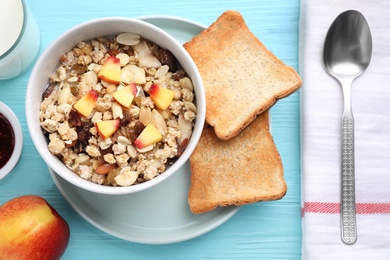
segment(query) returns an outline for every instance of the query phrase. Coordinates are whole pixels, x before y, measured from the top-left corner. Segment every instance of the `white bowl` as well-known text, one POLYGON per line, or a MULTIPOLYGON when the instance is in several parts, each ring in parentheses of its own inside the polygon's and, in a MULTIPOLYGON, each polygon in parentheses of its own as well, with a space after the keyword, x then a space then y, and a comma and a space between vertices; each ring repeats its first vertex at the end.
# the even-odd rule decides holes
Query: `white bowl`
POLYGON ((63 178, 74 185, 89 191, 97 193, 117 195, 138 192, 149 188, 157 184, 171 176, 186 162, 198 143, 204 125, 206 108, 205 101, 205 95, 201 78, 196 66, 192 59, 181 44, 166 32, 155 26, 137 19, 114 17, 107 17, 88 21, 70 29, 56 39, 41 55, 34 67, 29 80, 26 93, 26 117, 29 131, 33 142, 36 148, 44 160, 52 170, 63 178), (173 54, 192 80, 195 91, 197 111, 197 117, 191 138, 187 147, 184 152, 173 165, 168 168, 165 172, 153 179, 140 184, 126 187, 116 187, 99 185, 81 178, 70 170, 56 157, 49 152, 47 142, 40 125, 39 118, 39 109, 42 98, 42 93, 47 86, 49 77, 59 65, 59 60, 61 56, 76 45, 81 41, 87 41, 102 36, 116 35, 123 32, 131 32, 136 33, 149 40, 153 41, 161 47, 167 49, 173 54))
POLYGON ((22 129, 20 123, 18 119, 14 113, 8 106, 1 102, 0 103, 0 113, 4 115, 5 117, 9 122, 10 123, 14 133, 15 140, 13 152, 11 156, 7 162, 0 170, 0 180, 10 173, 19 160, 22 150, 23 142, 23 138, 22 129))

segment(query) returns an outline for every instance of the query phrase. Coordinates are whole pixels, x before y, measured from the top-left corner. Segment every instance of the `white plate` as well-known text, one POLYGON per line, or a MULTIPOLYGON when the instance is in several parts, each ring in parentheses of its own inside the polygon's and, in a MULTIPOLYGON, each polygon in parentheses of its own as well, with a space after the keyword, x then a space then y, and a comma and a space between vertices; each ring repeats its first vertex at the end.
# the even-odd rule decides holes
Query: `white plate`
MULTIPOLYGON (((191 174, 188 161, 179 171, 159 185, 145 191, 127 195, 102 195, 90 192, 76 187, 66 181, 49 169, 54 182, 68 203, 86 220, 98 228, 116 237, 129 241, 147 244, 165 244, 183 241, 199 236, 208 232, 222 224, 238 212, 240 207, 223 207, 204 214, 196 215, 191 212, 188 205, 187 198, 191 174)), ((155 25, 165 30, 182 43, 188 41, 206 27, 195 22, 177 17, 165 16, 144 16, 139 18, 155 25)))

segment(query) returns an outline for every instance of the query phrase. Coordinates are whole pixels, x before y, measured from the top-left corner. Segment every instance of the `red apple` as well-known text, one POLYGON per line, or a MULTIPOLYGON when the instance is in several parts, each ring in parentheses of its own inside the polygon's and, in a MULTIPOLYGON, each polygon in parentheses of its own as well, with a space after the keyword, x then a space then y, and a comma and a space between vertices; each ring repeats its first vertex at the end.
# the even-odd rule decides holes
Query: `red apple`
POLYGON ((68 224, 46 200, 39 196, 31 195, 25 195, 13 199, 0 206, 0 259, 16 259, 20 260, 27 259, 31 260, 38 259, 58 259, 62 256, 66 249, 69 241, 70 231, 68 224))

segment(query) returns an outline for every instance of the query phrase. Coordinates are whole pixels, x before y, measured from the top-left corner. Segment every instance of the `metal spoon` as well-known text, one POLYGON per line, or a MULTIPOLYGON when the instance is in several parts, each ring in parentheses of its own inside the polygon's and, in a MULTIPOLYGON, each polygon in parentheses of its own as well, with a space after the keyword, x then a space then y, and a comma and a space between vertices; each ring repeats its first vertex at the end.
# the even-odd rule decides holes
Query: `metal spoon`
POLYGON ((340 14, 335 20, 330 27, 326 37, 323 55, 323 59, 325 68, 329 74, 338 80, 342 87, 344 99, 344 111, 342 117, 342 163, 341 186, 341 236, 344 243, 349 244, 354 244, 357 238, 356 223, 355 196, 354 150, 354 122, 351 104, 351 86, 353 81, 364 72, 370 63, 372 51, 372 39, 370 30, 366 20, 360 12, 354 10, 350 10, 340 14))

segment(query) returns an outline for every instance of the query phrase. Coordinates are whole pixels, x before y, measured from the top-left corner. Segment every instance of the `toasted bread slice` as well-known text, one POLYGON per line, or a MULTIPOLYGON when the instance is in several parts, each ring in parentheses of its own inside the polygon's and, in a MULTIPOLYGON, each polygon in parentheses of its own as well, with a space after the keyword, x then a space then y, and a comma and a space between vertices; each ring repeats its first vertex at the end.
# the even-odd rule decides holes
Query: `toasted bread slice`
POLYGON ((282 62, 265 47, 248 28, 242 16, 237 11, 226 11, 209 27, 184 45, 196 64, 202 77, 206 95, 206 120, 214 129, 216 134, 220 139, 227 140, 235 136, 254 120, 257 115, 267 110, 278 100, 289 95, 298 89, 302 84, 301 79, 295 70, 282 62))
POLYGON ((233 139, 226 141, 219 139, 215 134, 213 129, 210 125, 206 124, 204 128, 198 144, 190 158, 191 178, 191 182, 188 197, 188 201, 191 211, 196 214, 203 213, 213 210, 218 206, 241 205, 261 201, 266 201, 279 199, 283 197, 288 189, 284 179, 284 172, 282 162, 273 140, 272 136, 269 131, 269 125, 268 112, 266 111, 260 115, 245 129, 233 139))

